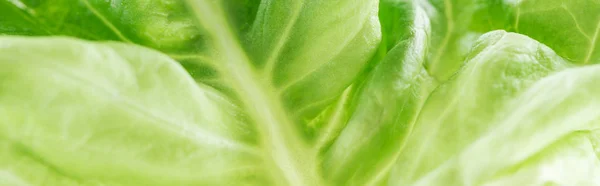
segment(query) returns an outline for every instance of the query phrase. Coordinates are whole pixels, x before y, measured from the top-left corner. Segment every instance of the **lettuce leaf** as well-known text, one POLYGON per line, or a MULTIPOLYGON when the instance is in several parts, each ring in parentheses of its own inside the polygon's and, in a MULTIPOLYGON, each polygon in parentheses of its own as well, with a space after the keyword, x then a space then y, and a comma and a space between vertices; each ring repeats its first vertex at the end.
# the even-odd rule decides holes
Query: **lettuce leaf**
POLYGON ((424 179, 442 164, 459 153, 471 143, 477 140, 489 130, 494 127, 494 120, 504 116, 501 110, 517 95, 537 80, 553 72, 566 68, 569 64, 548 48, 533 40, 522 35, 500 31, 493 31, 482 36, 467 59, 467 64, 453 79, 438 87, 427 101, 409 137, 405 142, 402 152, 398 159, 396 170, 399 174, 393 178, 396 185, 410 185, 424 179))
POLYGON ((592 1, 426 0, 375 0, 353 1, 287 0, 63 0, 49 1, 27 0, 0 0, 0 185, 73 185, 289 185, 294 186, 379 185, 600 185, 600 144, 598 98, 600 70, 596 63, 597 3, 592 1))
POLYGON ((577 64, 589 64, 598 63, 600 58, 600 48, 597 43, 600 31, 600 5, 597 1, 589 0, 574 1, 562 0, 552 0, 548 1, 532 0, 496 0, 487 2, 488 6, 496 7, 492 10, 484 11, 483 8, 480 12, 481 18, 481 24, 487 23, 497 29, 503 29, 524 34, 529 36, 549 46, 565 59, 577 64))

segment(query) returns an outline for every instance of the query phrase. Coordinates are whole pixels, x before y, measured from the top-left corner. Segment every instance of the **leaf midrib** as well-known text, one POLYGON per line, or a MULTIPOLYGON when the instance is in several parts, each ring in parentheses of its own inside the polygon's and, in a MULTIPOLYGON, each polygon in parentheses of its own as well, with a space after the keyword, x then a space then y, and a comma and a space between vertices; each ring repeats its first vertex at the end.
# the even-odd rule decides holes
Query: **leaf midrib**
POLYGON ((322 184, 318 175, 315 162, 311 152, 301 137, 292 121, 285 112, 284 108, 275 95, 275 89, 258 78, 259 73, 254 69, 244 51, 224 18, 223 10, 219 6, 207 1, 198 1, 188 0, 187 2, 193 9, 198 21, 206 28, 207 33, 214 38, 215 45, 222 53, 223 63, 217 64, 222 66, 223 74, 239 95, 246 109, 264 138, 261 138, 266 162, 272 169, 268 169, 276 179, 276 183, 281 185, 304 186, 318 186, 322 184))

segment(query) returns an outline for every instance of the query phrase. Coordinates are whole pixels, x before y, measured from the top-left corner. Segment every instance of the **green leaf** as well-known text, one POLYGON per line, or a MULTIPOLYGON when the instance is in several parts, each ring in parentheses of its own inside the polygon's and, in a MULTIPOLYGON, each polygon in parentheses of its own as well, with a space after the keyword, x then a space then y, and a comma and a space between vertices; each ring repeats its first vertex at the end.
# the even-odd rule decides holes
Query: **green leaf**
POLYGON ((111 30, 82 3, 75 1, 62 0, 50 2, 27 0, 4 0, 0 2, 1 17, 0 20, 0 34, 5 35, 69 35, 84 38, 93 39, 119 40, 119 36, 111 30))
POLYGON ((113 1, 91 0, 62 0, 50 1, 28 0, 1 0, 0 8, 6 11, 0 13, 3 17, 0 21, 0 34, 21 35, 64 35, 95 40, 111 40, 131 42, 153 47, 171 53, 189 51, 185 54, 201 51, 204 42, 201 33, 196 29, 190 16, 183 3, 176 0, 146 1, 113 1))
MULTIPOLYGON (((566 62, 555 54, 552 50, 525 36, 501 31, 495 31, 483 35, 478 41, 466 61, 466 66, 451 80, 437 88, 427 100, 416 124, 404 146, 398 159, 394 175, 389 177, 393 185, 410 185, 430 180, 428 176, 436 173, 437 168, 454 156, 463 152, 469 144, 479 140, 488 131, 494 126, 494 118, 502 118, 500 111, 517 95, 537 80, 553 72, 563 69, 567 66, 566 62)), ((434 179, 438 185, 446 180, 434 179)), ((453 174, 446 177, 457 177, 460 175, 453 174)), ((479 154, 471 154, 475 156, 483 156, 479 154)))
MULTIPOLYGON (((503 128, 504 131, 486 135, 479 141, 473 143, 465 153, 476 154, 485 157, 476 161, 466 161, 466 156, 461 155, 460 162, 465 163, 461 172, 466 175, 470 173, 472 182, 483 180, 495 174, 501 175, 506 170, 517 164, 528 164, 531 157, 554 143, 571 138, 581 132, 586 136, 594 137, 592 133, 600 127, 598 109, 594 108, 600 103, 596 95, 600 91, 598 84, 600 68, 596 65, 585 68, 578 68, 566 70, 541 80, 516 99, 506 110, 508 117, 498 120, 497 128, 503 128), (476 171, 476 166, 487 165, 485 171, 476 171), (507 152, 509 148, 520 149, 520 151, 507 152), (492 161, 500 157, 504 158, 504 161, 492 161), (518 104, 514 103, 529 103, 527 104, 518 104), (584 134, 588 131, 592 134, 584 134)), ((599 142, 597 138, 588 138, 595 146, 599 142)))
POLYGON ((407 6, 409 10, 415 8, 414 12, 411 16, 413 21, 409 24, 405 23, 409 28, 399 42, 375 68, 368 77, 360 92, 355 97, 354 102, 356 109, 353 114, 349 116, 347 125, 337 138, 325 153, 322 167, 326 178, 330 178, 331 183, 342 185, 370 185, 382 182, 386 177, 398 153, 403 139, 416 118, 424 101, 434 85, 433 81, 423 67, 429 32, 429 20, 423 9, 417 6, 413 7, 407 6))
POLYGON ((560 55, 576 64, 600 63, 600 42, 598 42, 600 33, 600 3, 593 0, 581 0, 577 1, 561 0, 524 0, 520 1, 505 1, 506 6, 510 8, 503 13, 510 16, 510 23, 516 32, 525 34, 547 45, 555 50, 560 55))
POLYGON ((155 51, 141 47, 115 43, 92 43, 66 38, 46 38, 34 39, 19 37, 2 37, 0 43, 0 138, 1 145, 0 169, 16 180, 21 180, 30 185, 85 185, 97 183, 112 185, 237 185, 241 183, 260 185, 269 183, 268 175, 264 174, 264 164, 257 146, 258 136, 238 106, 213 89, 204 85, 197 85, 177 63, 168 57, 155 51))
POLYGON ((596 185, 600 184, 600 178, 596 175, 600 175, 600 166, 598 146, 600 142, 598 130, 591 131, 577 131, 570 134, 566 135, 529 158, 527 161, 509 169, 505 173, 486 183, 485 185, 496 186, 522 184, 529 185, 545 185, 549 184, 562 185, 596 185))
POLYGON ((539 185, 558 184, 568 181, 568 184, 580 183, 584 184, 597 182, 597 175, 593 175, 598 163, 597 148, 599 141, 597 137, 597 130, 600 125, 600 114, 597 108, 600 100, 595 96, 600 91, 598 84, 600 77, 600 66, 595 65, 588 67, 571 69, 560 72, 543 79, 534 84, 521 95, 517 97, 503 110, 504 116, 493 121, 494 128, 483 134, 478 140, 474 141, 459 154, 445 162, 421 180, 418 185, 438 185, 442 183, 453 185, 477 185, 503 183, 516 183, 523 184, 529 182, 539 185), (580 166, 560 176, 547 177, 543 176, 522 178, 532 172, 556 173, 569 169, 561 169, 577 165, 586 162, 586 166, 580 166), (552 166, 557 164, 552 161, 566 161, 560 166, 552 166), (583 174, 576 174, 586 169, 590 171, 583 174))
POLYGON ((377 19, 377 1, 369 0, 360 2, 324 1, 267 1, 259 7, 256 20, 247 39, 251 46, 248 54, 253 64, 257 67, 264 78, 273 86, 284 101, 284 106, 301 120, 312 119, 342 93, 359 74, 374 53, 380 41, 379 23, 377 19))
POLYGON ((388 51, 395 47, 398 43, 404 39, 408 38, 411 32, 411 26, 414 24, 413 20, 415 17, 414 15, 416 10, 415 5, 416 6, 414 2, 403 0, 380 0, 379 7, 379 19, 381 23, 382 41, 382 45, 386 51, 388 51))
MULTIPOLYGON (((223 22, 242 46, 249 50, 248 55, 254 56, 253 63, 262 64, 262 72, 283 99, 286 108, 293 111, 297 120, 303 121, 312 119, 333 102, 363 69, 375 50, 380 39, 379 22, 375 19, 377 11, 377 1, 367 1, 363 3, 307 2, 267 2, 260 4, 256 0, 239 1, 220 1, 216 2, 224 12, 221 16, 225 18, 223 22), (326 83, 332 81, 340 82, 334 84, 326 83)), ((94 40, 119 40, 149 46, 165 52, 182 63, 197 80, 227 92, 235 94, 218 68, 220 62, 215 55, 219 55, 212 45, 211 39, 204 29, 197 29, 193 23, 193 15, 188 14, 183 2, 178 0, 146 1, 137 0, 129 1, 65 0, 49 2, 29 0, 3 0, 0 8, 6 9, 6 20, 0 20, 0 33, 23 35, 65 35, 94 40)))
MULTIPOLYGON (((197 81, 202 82, 224 91, 228 90, 211 62, 212 48, 203 30, 198 28, 194 22, 193 16, 181 0, 129 0, 125 1, 117 0, 113 1, 95 0, 55 0, 51 1, 29 0, 0 0, 0 35, 63 36, 71 36, 89 40, 112 41, 120 41, 139 44, 161 50, 182 63, 189 72, 197 81)), ((231 18, 232 22, 238 23, 246 20, 248 16, 254 13, 257 5, 250 6, 245 3, 229 4, 228 9, 238 12, 239 16, 231 18)), ((240 24, 237 28, 242 29, 246 27, 240 24)))
POLYGON ((464 59, 475 41, 480 35, 488 30, 483 31, 470 29, 472 24, 472 20, 476 11, 481 8, 478 0, 416 0, 414 1, 424 8, 431 20, 431 42, 435 44, 429 46, 427 59, 425 65, 428 72, 440 82, 448 80, 452 75, 458 71, 463 64, 464 59))
POLYGON ((265 137, 262 142, 271 146, 264 151, 273 158, 273 174, 280 174, 278 183, 288 185, 320 185, 324 178, 320 176, 318 148, 312 147, 310 136, 304 133, 305 121, 312 119, 331 105, 358 76, 374 53, 379 43, 380 37, 377 16, 377 1, 347 2, 301 1, 270 1, 260 5, 254 26, 245 42, 238 42, 234 32, 224 23, 222 8, 216 3, 197 1, 191 2, 202 24, 215 39, 218 51, 221 51, 222 71, 226 74, 260 131, 265 137), (246 52, 240 43, 244 43, 261 50, 250 49, 246 52))
POLYGON ((596 63, 600 5, 596 1, 528 0, 368 0, 357 1, 288 0, 0 0, 0 164, 0 185, 128 185, 288 185, 293 186, 380 185, 600 185, 600 147, 598 99, 600 66, 573 68, 572 63, 596 63))

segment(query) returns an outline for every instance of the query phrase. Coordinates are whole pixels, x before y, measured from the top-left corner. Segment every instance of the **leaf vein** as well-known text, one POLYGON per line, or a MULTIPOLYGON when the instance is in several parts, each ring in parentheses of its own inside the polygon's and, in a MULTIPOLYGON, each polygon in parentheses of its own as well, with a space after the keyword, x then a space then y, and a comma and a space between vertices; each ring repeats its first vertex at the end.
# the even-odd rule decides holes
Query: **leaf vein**
POLYGON ((131 40, 124 36, 122 32, 118 29, 103 15, 95 8, 93 7, 89 1, 90 0, 83 0, 83 2, 88 9, 98 18, 102 21, 105 26, 106 26, 117 35, 117 37, 123 41, 129 43, 133 43, 131 40))

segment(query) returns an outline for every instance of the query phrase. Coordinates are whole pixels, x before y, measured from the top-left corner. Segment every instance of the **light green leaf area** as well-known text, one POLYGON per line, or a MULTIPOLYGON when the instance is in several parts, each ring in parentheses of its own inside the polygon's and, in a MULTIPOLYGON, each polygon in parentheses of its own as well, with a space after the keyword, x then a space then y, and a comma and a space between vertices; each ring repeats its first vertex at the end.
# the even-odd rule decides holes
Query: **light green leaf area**
MULTIPOLYGON (((379 7, 379 20, 381 23, 382 40, 381 44, 385 51, 389 51, 397 45, 399 41, 408 37, 411 32, 411 27, 414 23, 415 16, 415 11, 419 10, 414 2, 405 0, 380 0, 379 7)), ((429 18, 427 16, 427 24, 430 28, 429 18)))
POLYGON ((521 1, 506 1, 505 3, 510 7, 509 12, 512 16, 511 22, 515 31, 529 36, 547 45, 555 50, 560 55, 576 64, 588 64, 600 62, 600 28, 600 2, 593 0, 581 0, 577 1, 563 0, 523 0, 521 1))
MULTIPOLYGON (((512 173, 512 169, 521 164, 523 168, 529 164, 547 165, 536 160, 536 155, 542 155, 549 159, 575 159, 588 162, 590 167, 580 167, 579 170, 592 170, 586 174, 578 175, 575 171, 551 181, 546 181, 551 183, 563 182, 573 179, 571 183, 581 183, 585 185, 597 181, 597 174, 590 168, 598 164, 598 143, 597 130, 600 125, 599 113, 597 107, 599 100, 596 96, 600 90, 598 87, 600 66, 595 65, 590 67, 569 69, 543 79, 538 82, 517 98, 506 108, 507 117, 498 119, 494 134, 490 133, 471 145, 459 158, 462 175, 469 175, 471 182, 476 183, 494 177, 498 177, 512 173), (586 145, 582 149, 584 155, 560 157, 550 154, 546 156, 544 150, 559 149, 564 152, 578 146, 563 145, 573 141, 586 145), (484 158, 475 161, 469 160, 466 154, 476 154, 484 158), (502 156, 504 161, 494 161, 502 156), (596 154, 595 159, 590 159, 590 155, 596 154), (505 130, 502 132, 496 132, 501 128, 505 130), (481 171, 483 165, 486 165, 485 170, 481 171), (507 150, 515 148, 521 151, 507 150), (529 104, 521 104, 527 100, 529 104)), ((563 171, 562 167, 554 167, 551 172, 563 171)), ((577 151, 569 151, 573 154, 577 151)))
MULTIPOLYGON (((316 156, 312 157, 300 154, 288 162, 289 166, 294 166, 297 172, 289 172, 282 176, 287 180, 294 181, 293 185, 315 184, 311 170, 317 170, 321 175, 326 185, 336 185, 340 184, 355 185, 374 184, 384 180, 397 152, 400 143, 385 143, 386 140, 401 140, 404 135, 397 133, 387 133, 394 130, 404 130, 410 125, 428 92, 425 85, 429 79, 422 65, 428 40, 429 24, 427 17, 423 10, 412 11, 414 5, 399 7, 412 10, 410 22, 399 30, 406 32, 405 37, 399 38, 399 43, 382 62, 378 63, 363 84, 356 84, 346 89, 344 94, 339 93, 333 94, 339 100, 334 104, 327 107, 323 113, 309 124, 318 123, 315 139, 310 139, 308 150, 293 150, 307 148, 302 145, 286 144, 287 150, 295 153, 313 151, 316 156), (355 138, 361 130, 375 125, 381 126, 363 137, 355 138), (380 120, 371 116, 385 110, 385 117, 380 120), (377 154, 371 153, 374 146, 387 149, 377 154), (307 159, 321 162, 314 165, 304 163, 307 159), (383 100, 393 101, 395 104, 383 104, 383 100), (399 91, 393 94, 383 94, 381 93, 399 91), (363 165, 355 163, 365 160, 363 165)), ((206 20, 201 20, 205 27, 214 28, 214 35, 223 43, 222 50, 228 52, 225 60, 240 65, 252 60, 260 60, 260 56, 250 54, 247 58, 242 52, 241 48, 232 50, 230 46, 235 41, 229 36, 215 33, 226 32, 225 28, 219 26, 217 16, 218 12, 209 10, 219 10, 214 4, 199 4, 197 12, 200 18, 206 17, 206 20)), ((347 66, 351 61, 341 61, 345 66, 340 67, 344 72, 331 69, 327 66, 323 67, 328 76, 321 76, 316 72, 315 76, 328 83, 327 85, 314 84, 309 81, 293 86, 306 87, 291 92, 313 100, 325 96, 314 96, 313 91, 317 93, 327 91, 327 94, 335 93, 337 84, 343 85, 346 77, 350 78, 353 70, 348 68, 364 67, 360 64, 353 67, 347 66), (330 82, 328 78, 336 78, 330 82)), ((263 64, 253 62, 258 76, 282 78, 284 74, 269 74, 269 63, 263 64)), ((296 118, 295 109, 302 106, 304 102, 288 102, 284 94, 282 107, 288 107, 292 121, 296 118)), ((289 33, 292 40, 274 41, 286 43, 282 47, 295 46, 295 31, 289 33)), ((350 49, 354 52, 362 53, 364 44, 345 46, 344 50, 350 49)), ((317 10, 330 6, 313 6, 307 3, 300 12, 317 10)), ((312 18, 310 14, 295 20, 294 28, 302 28, 304 19, 312 18)), ((231 69, 234 75, 249 73, 244 68, 231 69)), ((297 54, 292 54, 277 62, 292 65, 297 61, 285 61, 288 57, 292 57, 297 54)), ((359 33, 361 42, 374 35, 359 33)), ((242 89, 249 83, 247 78, 238 80, 243 84, 238 86, 242 89)), ((247 99, 246 105, 256 105, 259 100, 247 99)), ((327 34, 331 29, 327 29, 316 35, 315 39, 319 39, 321 35, 327 34)), ((266 47, 272 46, 271 39, 260 42, 266 47)), ((292 133, 283 137, 290 141, 298 141, 290 138, 296 134, 292 133)), ((322 26, 312 22, 311 29, 318 29, 322 26)), ((318 63, 333 63, 337 65, 337 61, 314 61, 318 63)), ((356 4, 335 4, 354 8, 356 4)), ((271 88, 280 89, 276 80, 271 88)), ((371 16, 367 22, 377 22, 371 16)), ((323 56, 340 55, 335 53, 329 53, 323 56)), ((273 29, 276 36, 281 29, 273 29)), ((378 24, 366 28, 379 28, 378 24)), ((341 27, 346 31, 352 31, 352 29, 341 27)), ((363 63, 370 58, 362 58, 363 63)), ((323 110, 315 106, 315 111, 323 110)), ((369 6, 378 5, 366 2, 369 6)), ((269 27, 260 30, 270 31, 269 27)), ((292 69, 301 72, 302 68, 292 69)), ((337 49, 337 45, 328 48, 337 49)), ((279 70, 286 67, 274 67, 279 70)), ((243 92, 251 92, 256 90, 247 90, 243 92)), ((277 119, 286 121, 285 117, 277 119)), ((301 65, 312 65, 306 62, 301 65)), ((277 7, 268 10, 275 11, 277 7)), ((262 129, 267 133, 269 129, 262 129)), ((355 29, 364 29, 357 26, 355 29)), ((358 77, 355 73, 352 78, 358 77)), ((272 6, 279 5, 275 2, 272 6)), ((262 13, 260 8, 258 15, 262 13)), ((312 58, 310 53, 307 57, 312 58)), ((262 126, 268 128, 273 126, 262 126)), ((273 103, 275 108, 277 103, 273 103)))
POLYGON ((434 85, 432 78, 425 71, 423 64, 429 31, 429 21, 423 9, 417 7, 412 16, 414 20, 406 38, 401 40, 375 68, 366 81, 361 91, 354 98, 356 110, 348 119, 348 123, 337 139, 325 153, 325 159, 322 166, 326 177, 332 178, 334 183, 342 185, 369 185, 383 181, 400 150, 400 145, 407 130, 414 122, 424 101, 434 85), (372 180, 368 180, 371 175, 375 176, 372 180))
MULTIPOLYGON (((336 53, 324 53, 318 56, 332 58, 318 62, 326 66, 301 78, 291 86, 304 87, 296 94, 312 102, 297 102, 281 93, 293 90, 280 87, 271 78, 280 77, 254 62, 253 53, 244 50, 250 43, 238 42, 235 32, 226 26, 222 5, 208 2, 195 2, 196 13, 201 20, 216 48, 215 65, 239 99, 233 102, 211 87, 194 83, 182 68, 166 56, 145 48, 113 43, 92 43, 62 38, 4 38, 2 78, 2 115, 9 116, 2 119, 5 153, 2 166, 7 172, 6 177, 29 184, 91 185, 98 184, 123 185, 163 185, 175 183, 181 185, 337 185, 344 181, 349 185, 379 184, 384 182, 398 152, 403 135, 393 131, 407 129, 413 122, 424 100, 433 86, 423 67, 429 29, 428 18, 422 9, 417 8, 403 20, 412 21, 397 29, 407 31, 383 62, 371 65, 375 68, 364 75, 369 77, 363 83, 351 85, 367 65, 379 44, 379 23, 375 16, 378 4, 369 1, 365 4, 374 7, 356 20, 364 20, 370 25, 336 29, 358 35, 345 46, 331 46, 336 53), (331 63, 346 62, 346 58, 363 64, 346 66, 340 71, 329 70, 331 63), (362 129, 373 125, 381 125, 372 134, 359 138, 350 138, 362 129), (311 134, 300 129, 311 122, 322 122, 311 134), (340 78, 322 85, 316 82, 306 81, 317 77, 321 79, 340 78), (322 117, 312 118, 302 111, 303 106, 322 117), (370 115, 385 111, 381 121, 375 120, 370 115), (346 147, 361 141, 347 157, 346 147), (373 146, 387 149, 376 154, 371 153, 373 146), (33 167, 40 167, 33 172, 26 171, 33 167), (396 104, 384 104, 384 100, 392 101, 396 104), (361 165, 354 162, 368 159, 361 165), (381 93, 398 91, 394 95, 381 93), (37 55, 25 55, 30 51, 37 55), (397 143, 385 143, 389 139, 397 143), (198 8, 209 7, 210 11, 198 8), (315 90, 315 94, 306 91, 315 90)), ((303 43, 320 41, 306 40, 292 32, 280 41, 282 50, 287 47, 306 47, 303 43)), ((297 11, 327 11, 318 9, 332 5, 324 6, 306 6, 297 11)), ((347 4, 349 13, 359 10, 356 4, 347 4)), ((296 27, 304 26, 299 23, 290 23, 296 27)), ((417 6, 410 5, 402 8, 412 9, 417 6)), ((297 54, 299 58, 311 57, 297 54)))
MULTIPOLYGON (((551 73, 566 68, 568 63, 556 55, 553 51, 532 39, 522 35, 500 31, 495 31, 483 35, 476 44, 466 61, 466 65, 453 79, 437 88, 428 99, 410 135, 406 141, 397 162, 394 175, 390 177, 390 182, 394 185, 410 185, 429 181, 429 176, 436 173, 437 169, 451 158, 464 151, 467 146, 480 138, 495 125, 493 121, 496 117, 503 118, 501 112, 508 102, 537 80, 551 73)), ((438 185, 444 180, 433 179, 438 185)), ((471 155, 479 157, 480 153, 471 155)))
POLYGON ((496 186, 522 184, 527 185, 547 185, 551 183, 555 185, 574 185, 591 186, 600 184, 600 177, 596 176, 600 174, 600 162, 597 157, 600 153, 598 149, 600 140, 598 130, 593 130, 589 131, 576 131, 562 137, 558 140, 531 157, 526 161, 505 172, 509 172, 496 177, 490 181, 487 182, 483 185, 496 186))
POLYGON ((484 8, 484 4, 477 0, 438 0, 434 1, 424 0, 415 0, 413 1, 421 6, 427 13, 431 21, 431 42, 436 44, 429 46, 425 66, 427 70, 437 81, 442 82, 447 80, 460 69, 463 64, 465 58, 473 44, 481 34, 488 31, 475 30, 471 29, 472 21, 477 10, 484 8))
MULTIPOLYGON (((202 28, 198 27, 193 16, 183 0, 115 0, 111 1, 97 0, 56 0, 50 1, 28 0, 1 0, 0 5, 0 35, 63 36, 70 36, 92 40, 104 40, 119 41, 147 46, 160 50, 180 62, 197 81, 207 84, 227 93, 232 90, 224 83, 219 73, 212 63, 217 63, 212 58, 214 51, 209 38, 202 28)), ((223 8, 229 13, 226 18, 235 32, 241 34, 249 31, 258 7, 257 0, 241 0, 239 1, 222 1, 223 8)))
POLYGON ((222 0, 0 0, 0 186, 190 185, 259 186, 416 186, 588 185, 600 185, 600 97, 600 65, 577 67, 573 64, 594 64, 600 59, 596 43, 600 26, 600 3, 590 0, 568 1, 562 0, 222 0))
POLYGON ((167 56, 145 48, 115 43, 98 44, 63 38, 34 39, 18 37, 0 38, 0 139, 1 143, 0 168, 2 177, 11 177, 14 183, 20 180, 29 185, 94 185, 98 184, 119 185, 221 185, 245 183, 252 185, 268 184, 257 147, 257 135, 239 108, 213 89, 203 85, 197 85, 178 64, 167 56))
POLYGON ((559 185, 563 184, 597 185, 598 151, 598 137, 597 130, 600 124, 600 120, 597 106, 599 102, 597 96, 600 67, 596 65, 587 67, 571 69, 560 72, 543 79, 534 84, 520 96, 516 97, 504 111, 507 117, 499 118, 494 121, 494 127, 468 146, 459 154, 439 166, 415 185, 440 185, 441 183, 453 185, 499 185, 506 184, 559 185), (547 174, 561 174, 551 176, 547 174))
MULTIPOLYGON (((348 182, 357 185, 384 180, 397 152, 398 143, 382 144, 385 139, 401 139, 380 129, 387 137, 367 142, 386 146, 389 150, 368 157, 382 156, 369 162, 382 164, 365 169, 353 165, 353 159, 364 159, 369 153, 368 144, 358 146, 355 158, 335 158, 347 143, 337 139, 339 134, 347 136, 358 128, 378 123, 367 118, 373 109, 350 110, 358 105, 381 110, 391 109, 382 127, 403 129, 414 118, 428 90, 421 88, 427 79, 422 65, 428 29, 427 18, 423 12, 410 15, 418 18, 401 30, 414 31, 398 39, 402 41, 386 61, 372 66, 381 66, 366 75, 365 85, 357 84, 350 86, 366 67, 379 45, 381 35, 377 11, 378 1, 366 1, 362 4, 327 2, 303 3, 294 10, 303 17, 283 21, 281 27, 271 29, 254 26, 253 30, 272 31, 268 35, 254 31, 241 41, 235 29, 228 26, 227 8, 219 3, 198 1, 191 3, 214 48, 212 64, 238 99, 232 100, 210 87, 193 82, 185 71, 167 56, 145 48, 113 43, 91 43, 62 38, 3 38, 2 99, 2 119, 5 154, 2 166, 12 180, 22 180, 27 184, 93 185, 98 184, 123 185, 241 185, 334 185, 349 172, 366 175, 348 182), (413 107, 408 109, 394 105, 370 104, 371 96, 378 91, 403 91, 390 98, 413 107), (327 122, 311 133, 302 131, 318 115, 327 118, 327 122), (316 12, 332 14, 330 21, 317 22, 309 16, 316 12), (326 177, 322 164, 331 164, 336 169, 335 177, 326 177), (273 61, 259 65, 261 52, 273 57, 273 61), (312 49, 311 44, 329 45, 329 51, 312 49), (251 46, 267 47, 274 43, 272 50, 252 51, 251 46), (347 121, 352 120, 350 132, 344 132, 347 121), (328 29, 336 24, 343 26, 336 30, 328 29), (350 99, 364 100, 350 105, 350 99), (356 16, 349 20, 339 14, 356 16), (33 167, 41 167, 32 172, 26 171, 33 167), (348 8, 330 11, 343 5, 348 8), (278 65, 295 65, 288 69, 278 65), (349 24, 356 21, 365 22, 357 25, 349 24), (295 49, 308 50, 300 53, 295 49)), ((275 3, 260 5, 258 15, 288 7, 275 3)), ((274 16, 258 17, 255 22, 271 21, 274 16)))
MULTIPOLYGON (((210 57, 213 51, 208 38, 196 25, 193 16, 183 2, 176 0, 116 0, 112 1, 96 0, 56 0, 50 1, 28 0, 1 0, 0 5, 0 35, 61 36, 69 36, 91 40, 101 40, 120 41, 130 43, 134 43, 154 48, 166 53, 180 62, 198 82, 202 82, 222 90, 228 89, 219 78, 219 74, 210 63, 210 57)), ((242 15, 251 14, 252 10, 248 5, 240 3, 226 7, 240 13, 235 15, 242 15)), ((240 22, 244 19, 231 16, 232 22, 240 22)))
MULTIPOLYGON (((243 48, 248 50, 247 54, 262 70, 264 75, 275 88, 279 97, 286 99, 285 106, 294 110, 298 120, 307 121, 313 118, 326 107, 330 105, 363 69, 380 41, 379 24, 377 20, 377 1, 366 1, 362 3, 352 3, 322 2, 316 3, 299 1, 258 3, 258 0, 236 1, 214 1, 223 12, 219 17, 232 35, 233 39, 243 48), (319 89, 314 87, 328 87, 328 89, 319 89), (334 80, 340 83, 326 83, 334 80)), ((139 44, 161 50, 182 63, 192 76, 200 82, 210 85, 235 97, 235 92, 219 68, 223 66, 219 55, 224 55, 212 45, 213 41, 205 24, 198 27, 194 24, 195 18, 185 6, 185 1, 173 0, 147 0, 119 1, 82 0, 63 0, 50 2, 27 0, 3 0, 1 8, 5 9, 6 19, 0 19, 1 27, 0 33, 23 35, 65 35, 94 40, 117 40, 139 44)))
POLYGON ((336 99, 346 87, 352 83, 365 66, 374 53, 380 41, 381 36, 377 12, 378 1, 268 1, 260 6, 253 26, 246 40, 249 46, 248 57, 261 74, 276 90, 278 94, 284 100, 284 107, 290 110, 300 120, 308 120, 313 118, 336 99))
POLYGON ((126 1, 80 0, 60 0, 50 1, 28 0, 2 0, 0 4, 2 10, 0 22, 0 34, 21 35, 63 35, 95 40, 112 40, 137 43, 161 49, 167 52, 182 52, 187 49, 188 53, 200 51, 205 44, 204 38, 194 24, 184 4, 176 0, 126 1))

